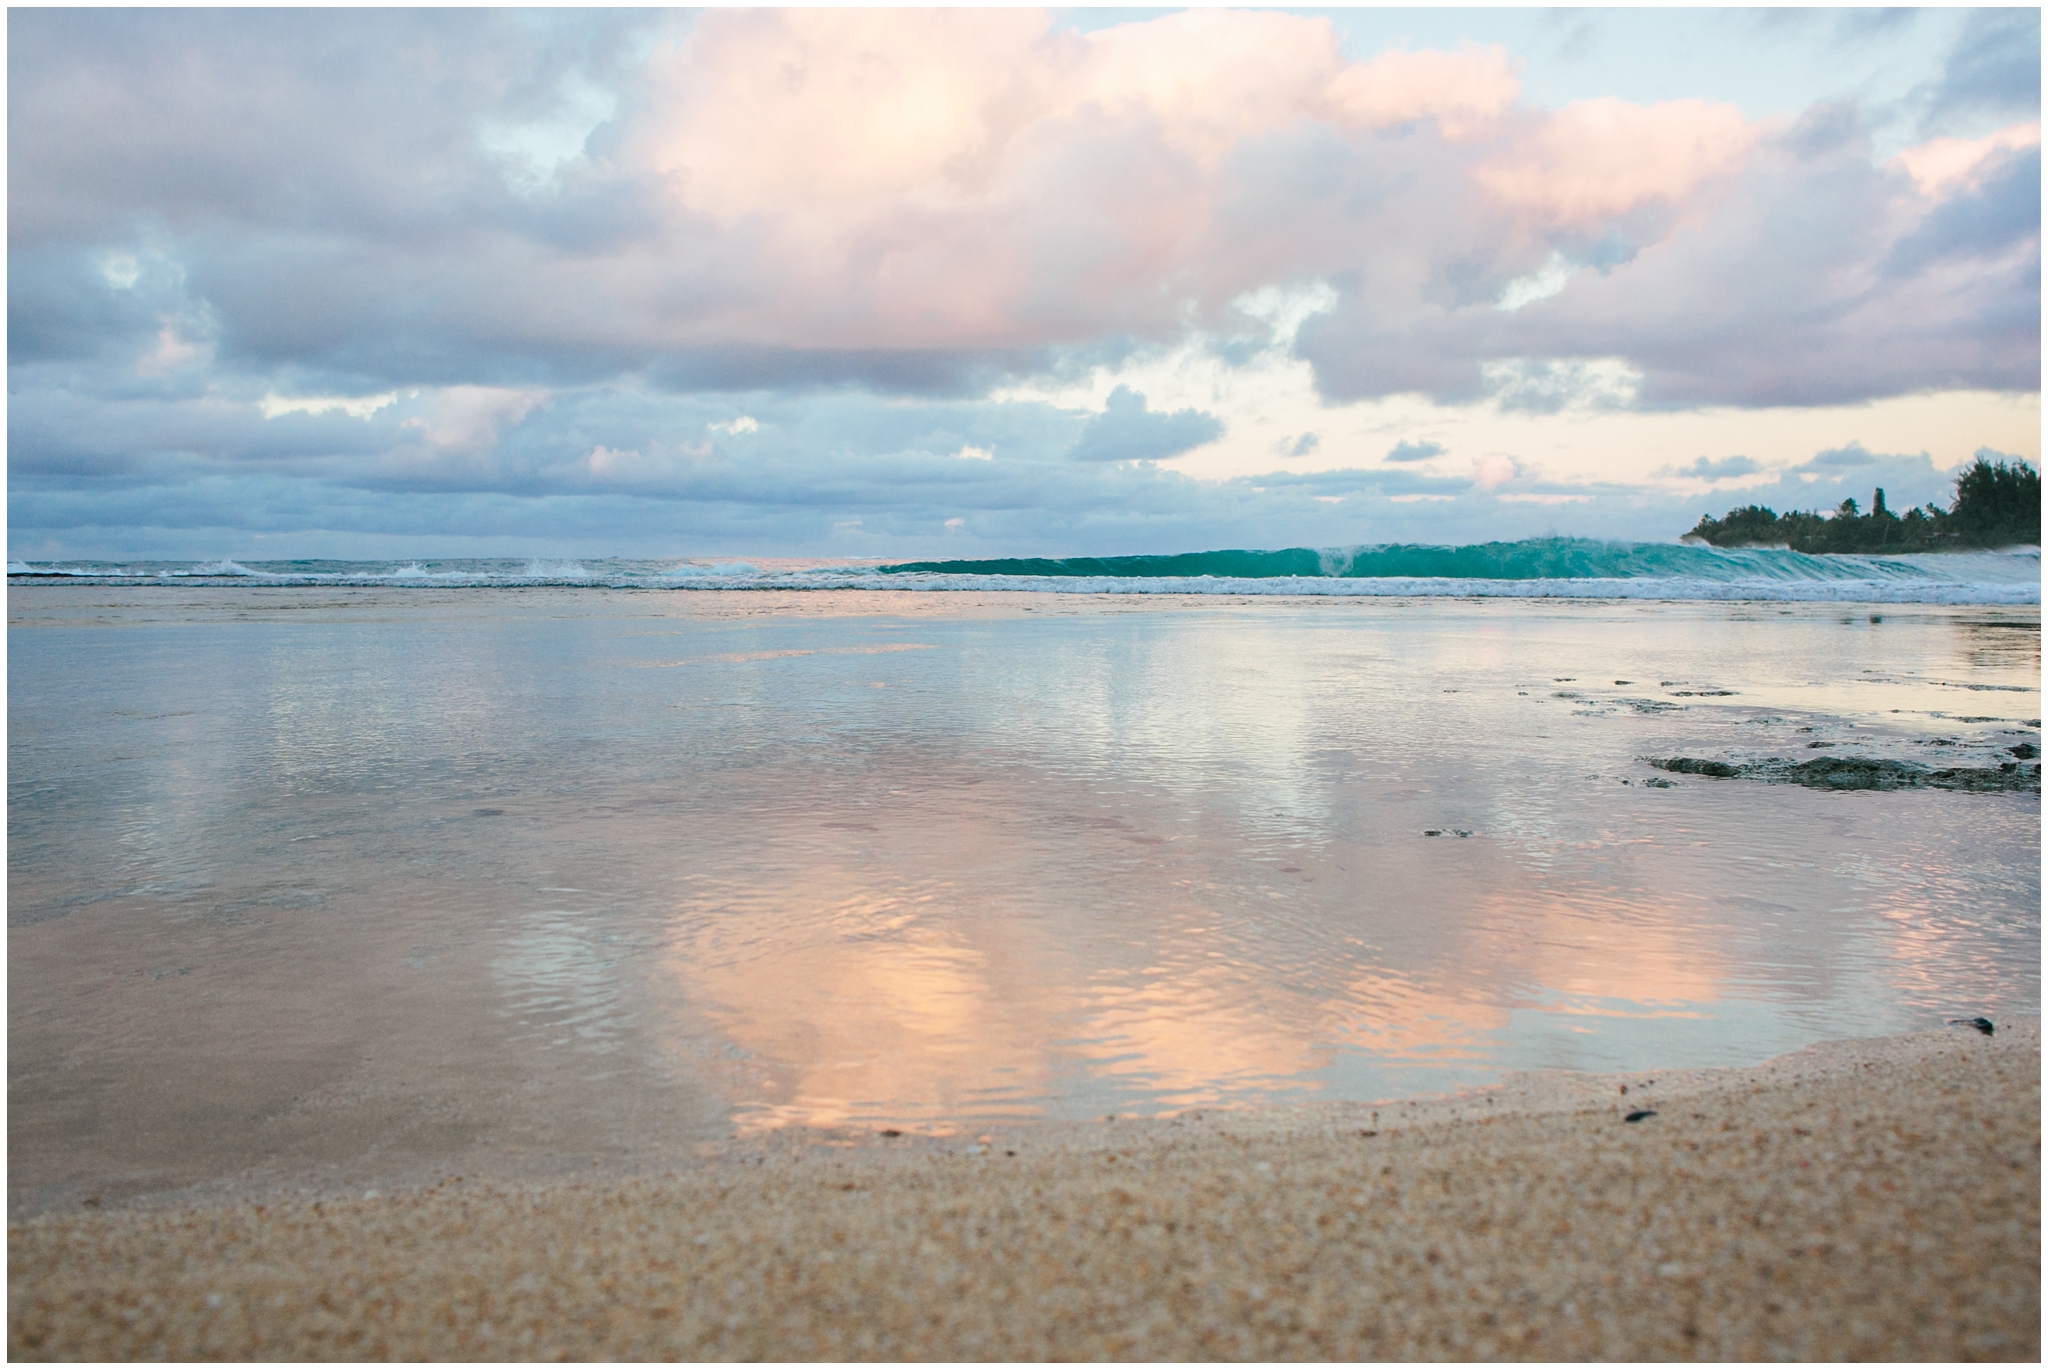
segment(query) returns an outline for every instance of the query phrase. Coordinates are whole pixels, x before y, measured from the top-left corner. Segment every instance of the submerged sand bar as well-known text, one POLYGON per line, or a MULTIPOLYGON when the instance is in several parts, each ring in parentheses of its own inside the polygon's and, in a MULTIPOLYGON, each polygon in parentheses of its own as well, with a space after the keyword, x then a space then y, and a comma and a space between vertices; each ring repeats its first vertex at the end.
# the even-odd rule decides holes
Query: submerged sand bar
POLYGON ((1399 1107, 1353 1106, 1026 1132, 990 1138, 868 1138, 853 1147, 787 1133, 773 1145, 742 1144, 673 1177, 512 1188, 451 1177, 433 1189, 381 1197, 44 1216, 9 1228, 9 1355, 14 1358, 763 1358, 767 1359, 1320 1358, 2039 1359, 2040 1349, 2040 1056, 2038 1019, 2017 1019, 1988 1038, 1962 1028, 1820 1046, 1750 1069, 1618 1077, 1522 1077, 1491 1093, 1399 1107))

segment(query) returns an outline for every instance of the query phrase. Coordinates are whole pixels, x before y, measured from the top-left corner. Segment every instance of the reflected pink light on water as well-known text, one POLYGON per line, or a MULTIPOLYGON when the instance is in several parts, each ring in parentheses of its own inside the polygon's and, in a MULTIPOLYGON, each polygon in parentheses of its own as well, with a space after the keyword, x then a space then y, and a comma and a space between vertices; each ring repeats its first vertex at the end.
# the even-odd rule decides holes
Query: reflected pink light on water
POLYGON ((2039 1012, 2039 797, 2035 793, 1841 793, 1653 770, 1642 758, 1855 755, 1989 767, 2040 739, 2036 611, 1704 605, 951 595, 247 590, 13 589, 10 603, 10 1039, 12 1175, 56 1194, 75 1172, 205 1176, 224 1109, 247 1155, 288 1169, 419 1161, 496 1174, 582 1149, 645 1164, 738 1131, 792 1125, 968 1131, 984 1123, 1410 1094, 1487 1083, 1514 1069, 1739 1064, 1825 1038, 1900 1030, 1959 1015, 2039 1012))

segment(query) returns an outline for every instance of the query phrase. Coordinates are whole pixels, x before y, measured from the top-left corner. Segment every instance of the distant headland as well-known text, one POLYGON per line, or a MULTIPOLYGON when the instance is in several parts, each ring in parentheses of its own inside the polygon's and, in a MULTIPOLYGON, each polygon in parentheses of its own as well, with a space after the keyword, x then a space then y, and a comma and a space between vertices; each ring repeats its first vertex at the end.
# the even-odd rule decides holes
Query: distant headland
POLYGON ((1797 510, 1780 516, 1769 508, 1753 504, 1733 510, 1721 520, 1706 516, 1682 539, 1720 547, 1783 546, 1800 553, 1893 553, 2040 544, 2041 491, 2039 474, 2023 460, 1990 462, 1981 457, 1955 481, 1955 495, 1946 511, 1931 503, 1899 515, 1887 508, 1882 488, 1876 489, 1869 513, 1860 512, 1854 499, 1845 499, 1833 514, 1797 510))

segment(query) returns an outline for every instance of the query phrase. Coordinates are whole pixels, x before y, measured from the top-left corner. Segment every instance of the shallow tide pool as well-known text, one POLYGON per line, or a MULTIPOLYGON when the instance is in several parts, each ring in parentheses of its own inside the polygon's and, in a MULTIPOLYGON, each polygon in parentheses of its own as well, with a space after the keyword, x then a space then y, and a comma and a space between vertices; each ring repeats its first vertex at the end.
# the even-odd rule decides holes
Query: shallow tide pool
POLYGON ((779 1125, 932 1128, 1450 1090, 1529 1068, 1620 1069, 1752 1062, 1810 1042, 2040 1010, 2040 794, 1838 791, 1659 771, 1642 758, 1887 758, 1935 768, 2036 764, 2040 720, 2038 608, 794 592, 17 586, 9 591, 10 1210, 232 1185, 659 1166, 707 1140, 779 1125))

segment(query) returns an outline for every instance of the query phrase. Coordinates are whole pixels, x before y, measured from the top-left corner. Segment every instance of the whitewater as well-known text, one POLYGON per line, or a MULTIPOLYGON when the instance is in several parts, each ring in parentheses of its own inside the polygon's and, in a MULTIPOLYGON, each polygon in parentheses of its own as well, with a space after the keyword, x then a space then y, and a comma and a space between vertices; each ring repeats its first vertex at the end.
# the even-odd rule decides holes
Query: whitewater
POLYGON ((2039 548, 1894 555, 1809 555, 1778 548, 1723 549, 1694 545, 1551 538, 1452 547, 1399 545, 1096 557, 935 560, 889 563, 872 560, 809 558, 271 560, 9 562, 10 582, 324 585, 458 588, 586 587, 607 589, 702 590, 1029 591, 1094 594, 1574 599, 2035 605, 2040 603, 2041 569, 2039 548))

